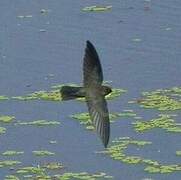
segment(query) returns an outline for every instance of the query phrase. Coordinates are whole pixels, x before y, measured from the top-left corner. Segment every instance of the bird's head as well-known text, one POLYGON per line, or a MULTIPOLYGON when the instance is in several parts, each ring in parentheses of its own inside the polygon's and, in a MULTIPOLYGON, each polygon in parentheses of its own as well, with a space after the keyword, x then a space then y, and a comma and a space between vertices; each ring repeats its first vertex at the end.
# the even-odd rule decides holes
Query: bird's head
POLYGON ((103 90, 103 92, 104 96, 105 96, 112 92, 112 89, 108 86, 102 86, 103 90))

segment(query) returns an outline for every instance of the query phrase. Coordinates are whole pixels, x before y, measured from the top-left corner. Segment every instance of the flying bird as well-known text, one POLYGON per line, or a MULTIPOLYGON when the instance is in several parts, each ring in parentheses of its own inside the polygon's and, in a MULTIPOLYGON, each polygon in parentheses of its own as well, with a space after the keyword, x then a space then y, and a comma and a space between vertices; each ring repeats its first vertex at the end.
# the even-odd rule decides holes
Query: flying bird
POLYGON ((61 90, 60 91, 62 96, 62 100, 68 100, 77 98, 81 97, 85 97, 86 102, 88 107, 89 114, 94 127, 95 127, 97 133, 100 137, 104 145, 104 147, 107 147, 109 141, 110 131, 110 127, 109 114, 106 99, 105 101, 105 96, 112 92, 111 88, 102 84, 103 80, 103 74, 101 65, 100 60, 95 48, 91 42, 87 40, 86 44, 85 53, 83 61, 83 87, 62 86, 61 90))

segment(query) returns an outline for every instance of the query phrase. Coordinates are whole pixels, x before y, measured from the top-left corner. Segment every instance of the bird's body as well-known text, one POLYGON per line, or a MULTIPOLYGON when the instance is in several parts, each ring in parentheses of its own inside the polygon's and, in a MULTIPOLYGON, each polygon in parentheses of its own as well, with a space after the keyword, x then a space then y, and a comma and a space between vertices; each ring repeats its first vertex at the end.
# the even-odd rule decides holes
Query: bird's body
MULTIPOLYGON (((62 96, 62 100, 69 100, 77 98, 81 98, 86 96, 86 92, 88 92, 89 90, 88 88, 86 91, 86 88, 82 86, 75 87, 73 86, 62 86, 61 91, 62 96)), ((102 92, 100 93, 104 96, 108 95, 111 91, 111 90, 108 86, 104 86, 104 85, 102 86, 94 89, 96 90, 93 92, 91 91, 87 94, 89 94, 93 96, 98 92, 102 92)))
POLYGON ((110 87, 102 85, 103 79, 103 74, 101 64, 97 53, 95 47, 89 42, 91 41, 87 41, 87 45, 85 51, 84 61, 83 66, 83 87, 62 86, 61 91, 63 101, 64 100, 68 100, 77 98, 81 97, 85 97, 88 108, 89 114, 93 124, 103 143, 106 148, 109 140, 110 130, 110 128, 109 115, 107 105, 107 103, 105 99, 105 95, 109 94, 112 91, 110 87))

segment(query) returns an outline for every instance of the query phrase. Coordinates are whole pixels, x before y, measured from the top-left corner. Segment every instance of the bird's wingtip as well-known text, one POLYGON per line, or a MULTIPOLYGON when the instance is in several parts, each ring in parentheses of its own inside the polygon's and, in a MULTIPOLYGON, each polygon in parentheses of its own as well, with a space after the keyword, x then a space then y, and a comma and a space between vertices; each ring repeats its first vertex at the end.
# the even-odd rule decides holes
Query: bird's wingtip
POLYGON ((108 138, 106 141, 103 141, 104 148, 107 148, 109 140, 108 138))
POLYGON ((93 44, 88 40, 86 42, 86 46, 87 50, 95 51, 96 53, 97 55, 97 53, 93 44))
POLYGON ((104 148, 106 149, 107 148, 107 144, 104 144, 104 148))
POLYGON ((88 39, 86 42, 87 46, 92 46, 92 44, 88 39))

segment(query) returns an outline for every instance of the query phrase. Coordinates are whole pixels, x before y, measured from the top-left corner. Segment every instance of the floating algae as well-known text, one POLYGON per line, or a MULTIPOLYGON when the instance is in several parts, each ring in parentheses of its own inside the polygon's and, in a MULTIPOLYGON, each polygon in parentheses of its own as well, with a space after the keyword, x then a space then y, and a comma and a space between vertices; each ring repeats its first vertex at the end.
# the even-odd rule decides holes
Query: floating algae
POLYGON ((97 180, 101 179, 99 180, 106 179, 112 179, 112 176, 109 176, 104 173, 102 173, 90 174, 86 172, 76 173, 70 172, 66 172, 68 173, 63 173, 62 175, 46 176, 37 176, 36 178, 42 179, 46 179, 51 180, 51 179, 62 180, 70 180, 74 179, 81 180, 96 180, 97 178, 97 180))
POLYGON ((58 170, 64 168, 63 164, 61 163, 55 162, 51 162, 49 163, 48 163, 42 166, 42 167, 47 169, 50 170, 58 170))
POLYGON ((2 155, 7 156, 14 156, 24 154, 24 152, 22 151, 17 151, 9 150, 4 152, 3 151, 2 155))
POLYGON ((49 175, 49 170, 53 170, 62 169, 63 167, 63 165, 59 163, 50 163, 49 165, 45 166, 31 166, 19 168, 13 175, 7 175, 5 179, 9 180, 13 180, 13 177, 15 180, 24 178, 26 179, 33 180, 35 179, 50 180, 54 179, 59 180, 66 180, 79 179, 88 180, 105 179, 112 179, 112 176, 109 176, 102 172, 101 172, 94 174, 90 174, 86 172, 76 173, 68 172, 62 173, 64 174, 49 175))
MULTIPOLYGON (((51 87, 51 90, 47 91, 42 90, 40 91, 36 91, 32 93, 22 96, 15 96, 11 97, 11 99, 18 100, 28 101, 29 100, 36 100, 53 101, 62 101, 62 99, 60 91, 61 87, 65 85, 76 87, 81 85, 73 84, 59 84, 51 87)), ((123 89, 113 88, 111 93, 105 97, 109 100, 120 96, 121 95, 127 91, 123 89)), ((81 101, 85 101, 85 98, 76 98, 81 101)))
POLYGON ((176 155, 179 156, 181 156, 181 150, 177 151, 176 150, 176 155))
POLYGON ((106 96, 107 101, 108 100, 111 100, 118 97, 122 95, 122 94, 128 92, 126 90, 117 88, 113 88, 111 93, 106 96))
POLYGON ((144 100, 140 102, 141 106, 145 108, 156 108, 161 111, 170 110, 177 110, 181 109, 181 102, 175 100, 170 98, 170 97, 162 95, 151 95, 147 96, 144 100))
MULTIPOLYGON (((94 129, 94 125, 93 127, 92 122, 90 118, 89 113, 80 113, 76 114, 69 116, 80 121, 80 125, 81 124, 85 125, 86 129, 92 130, 94 129)), ((125 111, 121 113, 111 113, 109 114, 110 122, 114 122, 116 118, 123 117, 133 117, 137 115, 133 112, 127 112, 125 111)))
POLYGON ((131 139, 128 137, 124 138, 120 138, 113 141, 111 146, 104 151, 99 152, 102 153, 109 155, 112 159, 125 163, 130 164, 142 164, 146 165, 146 168, 144 170, 150 173, 171 173, 177 171, 181 171, 181 165, 173 164, 167 165, 163 165, 158 162, 158 161, 147 159, 145 159, 139 156, 130 156, 125 154, 125 150, 127 149, 129 145, 132 145, 140 147, 151 144, 151 142, 145 141, 140 141, 131 139))
POLYGON ((111 146, 106 149, 106 150, 102 152, 106 154, 107 154, 112 158, 115 160, 117 160, 131 164, 136 164, 142 161, 142 158, 141 158, 137 156, 127 156, 124 152, 128 147, 129 145, 142 146, 149 144, 151 144, 151 142, 145 141, 141 141, 133 140, 128 137, 125 138, 121 138, 117 139, 116 140, 112 142, 111 146))
POLYGON ((6 96, 0 96, 0 101, 6 100, 10 99, 6 96))
POLYGON ((82 10, 82 11, 89 12, 102 12, 107 11, 112 9, 112 6, 86 6, 88 7, 84 7, 82 10))
POLYGON ((46 156, 55 155, 55 153, 45 150, 41 150, 37 151, 32 151, 32 153, 36 156, 46 156))
POLYGON ((132 110, 123 110, 123 112, 119 113, 118 114, 119 117, 130 118, 128 117, 133 117, 133 118, 137 117, 135 112, 132 110))
POLYGON ((21 163, 20 161, 8 160, 4 160, 6 161, 0 161, 0 168, 7 167, 9 167, 17 165, 21 163))
MULTIPOLYGON (((13 116, 6 116, 0 115, 0 123, 8 123, 12 122, 15 117, 13 116)), ((6 128, 5 127, 1 127, 0 125, 0 135, 3 134, 7 133, 6 132, 6 128)))
POLYGON ((58 125, 61 123, 57 121, 53 121, 41 120, 34 120, 36 121, 22 122, 18 122, 15 124, 20 125, 30 125, 43 126, 58 125))
POLYGON ((163 174, 168 173, 172 173, 177 171, 181 171, 181 165, 172 164, 174 165, 170 164, 172 165, 161 165, 151 166, 147 166, 144 170, 150 173, 159 173, 163 174))
POLYGON ((30 100, 36 100, 53 101, 62 101, 62 99, 60 91, 61 87, 65 85, 74 86, 79 86, 75 84, 57 84, 59 85, 55 85, 51 87, 51 90, 47 91, 43 90, 39 91, 36 91, 32 93, 22 96, 17 96, 11 97, 12 99, 19 100, 27 101, 30 100))
POLYGON ((17 176, 11 175, 7 175, 4 180, 20 180, 17 176))
POLYGON ((143 94, 143 98, 142 98, 136 101, 142 106, 140 107, 149 108, 153 108, 157 109, 161 111, 170 110, 168 111, 176 110, 180 110, 181 108, 181 87, 173 87, 175 88, 167 89, 164 90, 160 89, 155 91, 149 92, 144 92, 143 94))
POLYGON ((112 179, 112 176, 108 176, 104 173, 102 173, 90 174, 86 172, 81 172, 83 173, 64 173, 63 175, 59 175, 57 176, 58 180, 67 180, 78 179, 89 180, 104 179, 112 179))
POLYGON ((175 132, 180 133, 181 131, 181 126, 174 121, 174 119, 172 119, 170 115, 165 115, 161 114, 159 118, 154 119, 144 122, 146 121, 137 121, 133 123, 134 125, 134 127, 135 131, 140 132, 144 132, 151 129, 156 128, 160 128, 164 129, 169 132, 175 132))
POLYGON ((13 116, 8 116, 0 115, 0 122, 7 123, 13 122, 12 121, 16 118, 13 116))
POLYGON ((23 101, 32 100, 38 100, 53 101, 60 101, 62 100, 60 92, 60 90, 51 90, 49 91, 37 91, 33 93, 23 96, 18 96, 12 97, 12 99, 19 100, 25 100, 23 101))
POLYGON ((6 128, 2 127, 0 127, 0 134, 4 134, 6 132, 6 128))
POLYGON ((42 168, 38 166, 37 167, 31 166, 27 166, 29 167, 24 167, 20 168, 15 172, 18 174, 29 174, 44 175, 45 173, 45 169, 42 168))

